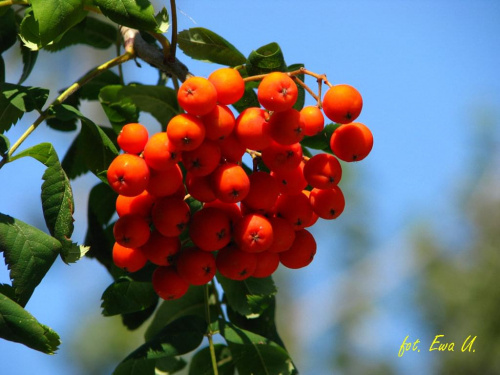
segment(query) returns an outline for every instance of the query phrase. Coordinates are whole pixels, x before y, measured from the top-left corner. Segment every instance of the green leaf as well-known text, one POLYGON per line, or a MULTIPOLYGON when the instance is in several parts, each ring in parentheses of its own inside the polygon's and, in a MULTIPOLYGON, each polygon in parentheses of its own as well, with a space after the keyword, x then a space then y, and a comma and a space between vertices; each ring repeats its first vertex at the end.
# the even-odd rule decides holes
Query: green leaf
MULTIPOLYGON (((299 111, 304 107, 305 99, 305 89, 301 86, 297 84, 298 93, 298 97, 296 102, 293 107, 295 109, 299 111)), ((287 71, 290 72, 297 70, 304 67, 304 64, 293 64, 287 67, 287 71)), ((296 76, 300 81, 304 82, 305 76, 304 74, 300 74, 296 76)))
MULTIPOLYGON (((163 301, 156 313, 152 321, 145 334, 146 340, 149 340, 162 330, 165 325, 181 317, 188 316, 197 316, 205 319, 205 299, 204 295, 205 291, 205 286, 191 286, 186 294, 182 298, 175 300, 163 301)), ((212 309, 211 316, 216 317, 216 312, 212 309)))
POLYGON ((83 44, 98 49, 106 49, 113 45, 116 41, 118 32, 116 28, 108 22, 104 22, 94 17, 86 17, 79 23, 70 29, 56 42, 45 47, 45 49, 51 52, 55 52, 76 44, 83 44))
POLYGON ((170 26, 169 19, 169 15, 167 10, 164 6, 162 9, 155 17, 157 23, 157 27, 156 32, 163 34, 167 32, 170 26))
POLYGON ((22 83, 28 78, 32 71, 34 67, 37 60, 38 55, 38 51, 33 51, 26 47, 25 45, 21 44, 21 50, 23 65, 23 70, 20 78, 18 84, 22 83))
POLYGON ((29 313, 18 304, 0 292, 0 337, 7 340, 20 343, 38 351, 48 354, 54 354, 61 342, 58 334, 48 327, 40 323, 29 313))
POLYGON ((41 111, 43 106, 48 98, 49 90, 36 87, 28 87, 6 83, 0 83, 0 133, 5 132, 21 118, 25 112, 29 112, 35 110, 41 111))
POLYGON ((118 85, 120 82, 120 78, 117 74, 110 70, 106 70, 95 77, 78 90, 77 92, 82 99, 85 99, 90 101, 99 99, 99 93, 102 88, 109 85, 118 85))
MULTIPOLYGON (((196 353, 191 360, 188 375, 214 375, 211 359, 210 347, 205 347, 196 353)), ((214 346, 217 365, 219 375, 233 375, 235 371, 235 367, 233 362, 231 353, 228 347, 222 344, 215 344, 214 346)))
POLYGON ((104 109, 110 121, 117 131, 127 123, 138 121, 138 116, 140 111, 144 111, 149 113, 156 118, 164 129, 170 119, 180 112, 175 91, 170 88, 162 86, 146 85, 133 85, 128 86, 114 85, 106 86, 100 91, 99 98, 104 109))
POLYGON ((49 235, 34 227, 4 214, 0 214, 0 250, 3 254, 5 262, 10 270, 10 276, 16 297, 16 301, 22 306, 25 306, 32 294, 54 262, 61 250, 61 243, 49 235))
POLYGON ((127 277, 121 277, 109 286, 104 292, 102 296, 102 302, 101 306, 103 310, 102 313, 105 316, 110 316, 129 313, 144 310, 149 307, 157 305, 158 297, 153 288, 151 282, 141 282, 135 281, 127 277))
POLYGON ((13 9, 9 8, 4 14, 0 15, 0 55, 5 51, 9 49, 13 45, 14 45, 17 39, 17 29, 15 19, 15 15, 13 9))
POLYGON ((0 156, 5 155, 8 151, 10 147, 10 142, 8 138, 3 134, 0 134, 0 156))
POLYGON ((322 131, 317 134, 313 136, 307 136, 300 142, 304 146, 313 149, 320 150, 331 153, 330 144, 330 140, 331 136, 335 130, 341 125, 339 124, 329 123, 331 124, 326 125, 322 131))
POLYGON ((49 231, 62 245, 62 249, 61 256, 64 262, 69 263, 77 261, 89 249, 85 247, 77 245, 71 241, 71 237, 74 227, 73 223, 74 203, 73 195, 69 180, 64 171, 59 161, 56 151, 50 143, 43 143, 32 147, 18 154, 10 160, 12 161, 19 158, 29 156, 39 161, 47 167, 42 177, 44 181, 41 194, 43 213, 49 231))
POLYGON ((69 29, 80 22, 86 15, 83 6, 83 0, 31 0, 30 2, 32 6, 34 16, 38 23, 38 29, 41 45, 43 46, 47 45, 63 35, 69 29))
POLYGON ((24 17, 21 22, 20 27, 20 31, 19 35, 25 46, 27 48, 33 51, 36 51, 42 48, 42 43, 40 38, 38 21, 36 20, 31 7, 25 11, 24 17))
POLYGON ((273 42, 257 49, 251 52, 246 62, 246 68, 249 75, 256 75, 268 73, 275 71, 287 71, 287 68, 281 48, 277 43, 273 42))
POLYGON ((258 100, 257 95, 253 87, 246 85, 244 94, 242 98, 238 101, 237 102, 232 104, 232 105, 237 111, 241 113, 244 109, 251 107, 260 107, 260 104, 258 100))
POLYGON ((0 84, 5 82, 5 62, 2 56, 0 54, 0 84))
POLYGON ((48 125, 53 128, 57 130, 64 131, 72 131, 77 129, 76 123, 79 118, 84 117, 78 110, 77 108, 69 104, 65 103, 61 103, 56 105, 50 106, 48 110, 49 116, 55 116, 47 120, 48 125))
POLYGON ((222 37, 210 30, 200 27, 195 27, 178 33, 178 46, 186 55, 198 60, 229 66, 234 66, 244 64, 246 60, 243 54, 237 50, 234 46, 222 37))
POLYGON ((155 16, 154 9, 149 0, 95 0, 95 4, 99 7, 104 15, 119 25, 127 26, 133 28, 146 31, 155 31, 158 25, 155 16))
POLYGON ((166 326, 152 338, 142 345, 128 356, 120 363, 113 373, 114 375, 148 374, 155 375, 154 369, 156 361, 160 359, 169 358, 187 353, 197 348, 201 343, 207 328, 207 324, 203 319, 196 316, 184 316, 172 322, 166 326))
POLYGON ((222 335, 226 341, 232 354, 233 361, 235 364, 239 375, 266 374, 272 375, 276 374, 287 375, 298 374, 290 357, 286 350, 277 344, 261 336, 245 330, 240 329, 232 324, 227 322, 221 322, 220 326, 222 335))
POLYGON ((277 292, 276 287, 271 277, 263 278, 253 278, 251 277, 242 281, 237 281, 231 280, 217 273, 217 278, 223 289, 228 303, 234 310, 242 315, 249 317, 257 317, 272 303, 273 297, 277 292))

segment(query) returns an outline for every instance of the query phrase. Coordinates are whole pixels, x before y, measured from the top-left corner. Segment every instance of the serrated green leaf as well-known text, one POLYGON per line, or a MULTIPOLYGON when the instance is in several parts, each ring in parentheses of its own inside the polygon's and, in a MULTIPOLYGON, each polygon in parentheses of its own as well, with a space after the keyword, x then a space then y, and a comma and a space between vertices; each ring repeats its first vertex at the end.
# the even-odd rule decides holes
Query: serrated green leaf
POLYGON ((266 338, 248 331, 240 329, 232 324, 227 322, 221 322, 220 326, 222 335, 225 339, 231 352, 233 361, 237 369, 239 375, 268 374, 294 375, 298 373, 289 355, 284 348, 266 338))
POLYGON ((32 71, 34 67, 37 60, 38 55, 38 51, 33 51, 26 47, 25 45, 21 44, 21 52, 23 64, 23 70, 20 78, 17 84, 21 84, 28 78, 32 71))
POLYGON ((15 15, 13 9, 9 8, 4 14, 0 15, 0 55, 5 51, 9 49, 13 45, 14 45, 17 39, 17 29, 15 19, 15 15))
MULTIPOLYGON (((188 375, 214 375, 211 359, 210 347, 205 347, 197 352, 191 359, 188 375)), ((214 347, 218 373, 220 375, 233 375, 235 371, 235 366, 233 362, 231 353, 228 347, 222 344, 215 344, 214 347)))
POLYGON ((223 289, 229 305, 236 311, 242 315, 249 317, 257 317, 272 303, 273 297, 277 292, 276 287, 271 277, 263 278, 253 278, 251 277, 242 281, 231 280, 218 273, 216 277, 223 289))
POLYGON ((50 328, 40 323, 29 313, 18 304, 0 292, 0 337, 7 340, 23 344, 38 351, 48 354, 53 354, 58 348, 61 342, 57 333, 50 328))
POLYGON ((81 114, 76 107, 67 103, 64 103, 50 106, 48 110, 48 114, 52 117, 47 120, 47 124, 51 127, 57 130, 64 131, 72 131, 77 129, 76 123, 79 118, 86 117, 81 114))
POLYGON ((156 361, 160 359, 173 357, 187 353, 197 348, 201 343, 207 328, 207 324, 203 319, 196 316, 184 316, 172 322, 166 326, 156 335, 125 358, 118 366, 113 373, 115 375, 125 375, 138 374, 137 369, 141 368, 140 374, 155 374, 154 370, 156 361))
MULTIPOLYGON (((205 286, 191 286, 186 294, 182 298, 175 300, 163 301, 159 307, 150 325, 146 331, 145 336, 146 340, 150 340, 161 331, 164 326, 177 319, 184 316, 197 316, 201 318, 205 318, 205 299, 204 295, 205 291, 205 286)), ((211 312, 211 316, 216 317, 215 311, 212 308, 211 312)))
POLYGON ((121 95, 120 90, 124 87, 120 85, 110 85, 102 88, 99 93, 99 100, 103 109, 111 124, 118 133, 122 126, 128 123, 134 122, 138 122, 139 116, 139 109, 128 97, 121 95))
POLYGON ((256 75, 269 73, 275 71, 287 71, 287 68, 281 48, 277 43, 273 42, 259 48, 251 52, 246 61, 246 68, 249 75, 256 75))
POLYGON ((88 250, 84 247, 80 247, 71 241, 71 237, 74 227, 73 223, 74 203, 73 195, 69 180, 64 171, 59 161, 56 151, 50 143, 43 143, 32 147, 18 154, 10 160, 12 161, 19 158, 29 156, 39 161, 47 167, 42 177, 44 181, 41 194, 43 213, 49 231, 62 245, 61 256, 64 262, 69 263, 78 260, 77 256, 83 254, 88 250))
POLYGON ((304 146, 312 149, 325 151, 331 153, 330 144, 330 139, 333 133, 341 124, 337 124, 331 123, 326 125, 322 131, 317 134, 313 136, 305 136, 301 143, 304 146))
POLYGON ((118 154, 118 150, 104 129, 98 126, 88 119, 83 117, 81 120, 82 125, 79 143, 80 141, 79 149, 87 167, 96 175, 106 170, 111 162, 118 154), (88 152, 88 150, 93 150, 93 152, 88 152))
POLYGON ((127 277, 121 277, 111 284, 104 292, 102 296, 102 302, 101 306, 103 316, 110 316, 129 313, 144 310, 152 306, 156 306, 158 301, 158 297, 153 288, 151 282, 141 282, 135 281, 127 277))
POLYGON ((234 46, 225 39, 212 31, 201 27, 195 27, 178 33, 178 46, 186 55, 198 60, 229 66, 235 66, 244 64, 246 60, 243 54, 237 50, 234 46))
POLYGON ((157 27, 157 23, 154 12, 154 8, 148 0, 95 0, 95 4, 99 7, 104 15, 113 21, 120 25, 126 26, 137 29, 147 31, 155 31, 157 27))
POLYGON ((25 47, 32 51, 36 51, 42 48, 42 43, 40 38, 38 21, 35 18, 32 9, 28 8, 24 13, 24 17, 21 22, 20 27, 20 31, 19 35, 25 47))
POLYGON ((253 87, 246 85, 244 94, 242 98, 238 101, 237 102, 232 104, 233 107, 240 113, 247 108, 252 107, 260 107, 260 104, 258 100, 257 95, 253 87))
POLYGON ((46 51, 55 52, 76 44, 83 44, 98 49, 106 49, 113 45, 116 41, 118 32, 116 28, 108 22, 104 22, 93 17, 86 17, 79 23, 70 29, 56 42, 45 47, 46 51))
POLYGON ((8 151, 10 147, 10 142, 8 138, 3 134, 0 134, 0 155, 5 155, 8 151))
POLYGON ((54 238, 38 229, 21 221, 0 213, 0 250, 5 258, 5 262, 10 270, 10 276, 16 296, 16 302, 25 307, 32 294, 54 262, 61 250, 61 243, 54 238))
POLYGON ((38 29, 41 45, 45 46, 59 38, 69 29, 80 22, 86 15, 83 5, 83 0, 30 0, 34 16, 38 23, 38 29))
POLYGON ((5 132, 21 118, 25 112, 29 112, 35 110, 41 111, 43 106, 48 98, 49 90, 36 87, 28 87, 6 83, 0 83, 0 133, 5 132))
POLYGON ((156 31, 161 34, 163 34, 167 32, 170 26, 169 19, 169 15, 167 10, 164 6, 159 13, 158 11, 158 13, 155 17, 157 24, 157 26, 156 31))

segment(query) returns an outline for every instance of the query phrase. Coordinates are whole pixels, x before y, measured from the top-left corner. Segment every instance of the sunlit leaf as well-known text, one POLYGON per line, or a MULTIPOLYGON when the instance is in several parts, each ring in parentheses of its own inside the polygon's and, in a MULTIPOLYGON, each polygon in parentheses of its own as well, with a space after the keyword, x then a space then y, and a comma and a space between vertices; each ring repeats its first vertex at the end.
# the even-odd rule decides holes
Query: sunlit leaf
POLYGON ((277 43, 273 42, 259 48, 251 52, 246 62, 246 68, 249 75, 256 75, 268 73, 275 71, 287 71, 287 68, 281 48, 277 43))
POLYGON ((152 4, 147 0, 95 0, 95 4, 99 7, 103 14, 110 19, 120 25, 126 26, 141 30, 150 31, 154 31, 157 27, 157 22, 152 4))

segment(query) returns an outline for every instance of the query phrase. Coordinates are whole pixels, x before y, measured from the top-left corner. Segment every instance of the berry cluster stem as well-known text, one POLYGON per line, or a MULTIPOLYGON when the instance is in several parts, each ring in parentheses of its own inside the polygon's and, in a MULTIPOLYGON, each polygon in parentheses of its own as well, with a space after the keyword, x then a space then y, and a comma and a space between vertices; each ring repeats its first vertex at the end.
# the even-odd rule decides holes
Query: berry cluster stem
POLYGON ((208 326, 206 335, 208 339, 209 343, 209 347, 212 366, 214 375, 218 375, 218 368, 214 344, 213 339, 213 335, 214 333, 211 328, 210 308, 209 299, 210 295, 209 284, 206 284, 204 288, 205 290, 204 298, 205 300, 205 311, 207 323, 208 326))

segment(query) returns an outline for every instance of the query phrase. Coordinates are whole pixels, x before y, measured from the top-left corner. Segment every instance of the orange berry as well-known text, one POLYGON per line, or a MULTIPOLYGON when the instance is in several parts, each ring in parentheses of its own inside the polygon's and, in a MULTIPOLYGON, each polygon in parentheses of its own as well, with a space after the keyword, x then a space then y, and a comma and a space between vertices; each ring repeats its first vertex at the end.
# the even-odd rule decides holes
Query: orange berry
POLYGON ((279 258, 279 254, 267 251, 262 251, 264 252, 255 253, 257 262, 256 268, 251 277, 262 278, 269 277, 274 273, 279 266, 280 263, 279 258))
POLYGON ((149 240, 141 248, 141 249, 145 256, 154 264, 162 266, 172 265, 174 260, 175 255, 180 251, 181 245, 180 239, 176 236, 170 237, 163 236, 159 231, 153 231, 150 236, 149 240))
POLYGON ((117 142, 121 149, 128 153, 137 154, 141 153, 143 151, 144 147, 148 140, 148 132, 145 126, 141 124, 137 123, 130 123, 123 126, 120 132, 117 137, 117 142))
POLYGON ((195 247, 189 247, 180 252, 176 262, 176 268, 179 275, 191 285, 204 285, 211 281, 215 275, 216 271, 216 264, 215 257, 212 253, 201 250, 195 247))
POLYGON ((283 145, 273 141, 268 148, 261 151, 262 160, 269 169, 276 172, 293 170, 299 166, 303 157, 303 151, 300 143, 296 143, 289 145, 283 145))
POLYGON ((198 116, 204 115, 213 110, 217 103, 217 92, 215 86, 210 81, 203 77, 194 76, 185 80, 178 90, 177 98, 180 106, 187 112, 193 115, 198 116))
POLYGON ((241 250, 253 253, 264 251, 270 247, 273 241, 273 232, 271 224, 267 218, 259 214, 247 214, 235 223, 233 235, 233 239, 241 250))
POLYGON ((308 184, 315 188, 326 189, 331 188, 338 184, 342 176, 342 168, 340 163, 336 157, 332 155, 324 153, 320 153, 312 157, 305 163, 303 172, 308 184))
POLYGON ((373 136, 369 128, 361 123, 352 123, 343 125, 337 128, 333 133, 330 140, 330 147, 334 154, 340 159, 347 162, 359 161, 365 158, 371 151, 373 147, 373 136))
POLYGON ((130 196, 138 195, 144 191, 149 181, 150 175, 150 171, 144 159, 134 154, 119 154, 110 164, 107 171, 107 177, 110 187, 117 193, 121 195, 130 196))
POLYGON ((245 206, 252 210, 264 212, 272 210, 274 206, 279 193, 279 188, 278 183, 273 176, 265 172, 260 171, 252 173, 249 177, 250 183, 250 189, 248 195, 241 201, 245 206))
POLYGON ((205 203, 203 207, 206 208, 211 207, 215 207, 223 211, 228 217, 230 221, 231 226, 242 217, 242 213, 240 207, 237 203, 229 203, 223 202, 217 199, 210 202, 205 203))
POLYGON ((216 70, 209 75, 208 79, 214 86, 217 92, 217 99, 219 103, 227 105, 235 103, 243 96, 245 89, 245 83, 238 70, 231 68, 221 68, 216 70))
POLYGON ((152 284, 155 291, 159 297, 165 300, 174 300, 179 298, 186 294, 189 288, 189 283, 179 276, 177 272, 174 267, 170 266, 160 266, 153 272, 152 279, 152 284))
POLYGON ((229 135, 233 131, 235 124, 235 117, 233 113, 227 106, 223 105, 216 105, 212 111, 205 115, 201 117, 206 130, 206 138, 213 140, 218 140, 223 139, 229 135))
POLYGON ((174 166, 180 159, 180 150, 177 150, 169 140, 166 132, 159 132, 152 135, 145 146, 143 155, 144 159, 150 168, 157 170, 165 170, 174 166))
POLYGON ((268 116, 267 112, 260 108, 256 107, 251 107, 242 111, 236 120, 234 131, 238 139, 244 147, 254 150, 262 150, 270 145, 272 138, 271 139, 270 125, 267 120, 268 116))
POLYGON ((255 253, 244 252, 234 245, 230 245, 218 251, 216 259, 216 266, 218 271, 224 276, 233 280, 244 280, 251 277, 257 266, 257 259, 255 253))
POLYGON ((135 272, 141 269, 146 265, 147 261, 146 257, 139 248, 131 248, 125 247, 116 242, 115 243, 112 250, 112 255, 113 261, 116 266, 125 270, 128 272, 135 272))
POLYGON ((281 193, 286 194, 298 194, 307 187, 307 182, 305 178, 303 172, 304 164, 303 162, 293 169, 287 170, 271 171, 271 175, 278 181, 279 188, 281 193))
POLYGON ((279 112, 274 112, 269 120, 270 133, 273 140, 282 145, 289 145, 300 142, 304 136, 304 126, 300 120, 300 112, 293 108, 279 112))
POLYGON ((342 124, 346 124, 354 121, 358 117, 361 112, 363 104, 362 97, 356 88, 346 84, 339 84, 330 87, 323 98, 322 107, 325 115, 334 122, 342 124))
POLYGON ((180 114, 173 117, 168 123, 166 131, 169 141, 172 143, 174 148, 183 151, 193 150, 200 146, 205 137, 205 128, 201 120, 198 118, 189 114, 180 114))
POLYGON ((249 178, 242 167, 236 164, 230 163, 219 165, 211 175, 212 187, 217 198, 222 201, 228 203, 234 203, 242 201, 247 195, 250 189, 250 182, 249 178))
POLYGON ((314 212, 321 218, 329 220, 337 218, 343 211, 345 207, 345 199, 342 190, 337 186, 332 187, 334 188, 328 189, 318 189, 314 188, 311 192, 309 198, 311 206, 314 212))
POLYGON ((272 226, 273 230, 273 234, 274 240, 270 247, 267 251, 270 252, 277 253, 288 250, 291 246, 295 238, 295 231, 294 227, 291 222, 281 217, 271 217, 269 220, 272 226))
POLYGON ((154 204, 155 198, 145 190, 142 193, 136 196, 130 197, 119 195, 116 200, 116 210, 119 217, 131 214, 136 214, 143 217, 147 218, 149 220, 151 214, 151 210, 154 204))
POLYGON ((158 199, 152 209, 152 220, 153 224, 158 231, 165 236, 170 237, 179 236, 187 226, 190 218, 190 209, 188 204, 183 199, 176 196, 166 196, 158 199))
POLYGON ((313 213, 313 211, 310 200, 302 193, 292 195, 288 194, 283 194, 279 196, 276 205, 276 216, 283 218, 291 223, 296 231, 305 228, 311 220, 313 213))
POLYGON ((215 207, 203 207, 202 209, 194 213, 189 224, 189 231, 190 237, 194 244, 202 250, 207 251, 214 251, 219 250, 228 244, 231 239, 231 225, 228 215, 223 211, 215 207))
POLYGON ((157 171, 155 170, 151 170, 150 179, 149 183, 146 189, 152 195, 156 197, 160 197, 172 195, 176 193, 183 184, 183 174, 178 164, 166 170, 157 171))
POLYGON ((195 149, 190 151, 184 151, 182 154, 182 161, 187 171, 196 176, 205 176, 214 171, 219 164, 221 157, 221 152, 220 147, 217 142, 206 138, 201 145, 195 149))
POLYGON ((311 233, 305 229, 302 229, 296 232, 296 237, 292 245, 289 250, 279 253, 280 261, 285 267, 293 269, 303 268, 311 263, 316 253, 317 247, 316 241, 311 233))
POLYGON ((296 101, 298 96, 298 90, 295 83, 286 73, 280 72, 271 72, 263 78, 258 87, 257 93, 258 99, 261 105, 268 110, 278 112, 287 110, 292 108, 296 101))
POLYGON ((300 110, 300 121, 302 125, 304 130, 304 134, 307 136, 313 136, 320 132, 324 127, 324 116, 321 110, 316 106, 306 106, 300 110))
POLYGON ((185 181, 187 192, 195 199, 201 202, 208 202, 215 201, 216 197, 211 185, 211 176, 196 176, 189 172, 187 172, 185 181))
POLYGON ((140 247, 146 243, 150 236, 150 229, 148 220, 141 216, 137 215, 126 215, 119 218, 115 223, 113 229, 114 238, 116 242, 125 247, 134 248, 140 247))
POLYGON ((235 163, 239 163, 246 151, 246 147, 238 140, 234 132, 233 132, 223 139, 218 141, 221 151, 221 158, 228 162, 235 163))

